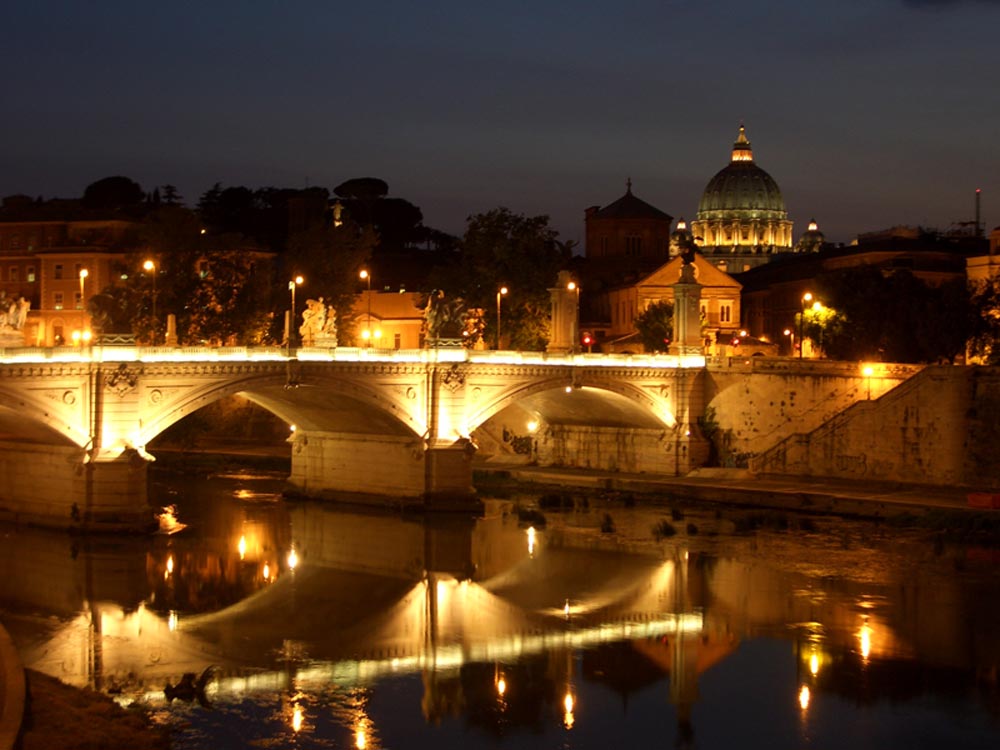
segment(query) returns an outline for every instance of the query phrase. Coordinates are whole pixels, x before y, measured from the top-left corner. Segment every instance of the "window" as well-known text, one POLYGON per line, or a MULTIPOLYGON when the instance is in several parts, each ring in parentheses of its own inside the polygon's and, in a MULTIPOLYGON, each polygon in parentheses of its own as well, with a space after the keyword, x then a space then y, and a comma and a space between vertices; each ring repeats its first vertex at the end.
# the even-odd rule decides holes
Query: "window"
POLYGON ((75 309, 83 309, 83 298, 80 292, 74 292, 74 303, 75 309))
POLYGON ((30 283, 34 283, 36 280, 36 271, 34 266, 27 266, 27 281, 30 283))
POLYGON ((721 303, 720 304, 720 322, 727 323, 732 322, 732 309, 731 302, 726 301, 721 303))
POLYGON ((633 257, 637 257, 641 255, 642 245, 642 239, 638 236, 627 236, 625 239, 625 247, 626 255, 633 257))
POLYGON ((54 292, 54 309, 59 310, 63 309, 64 301, 64 296, 62 292, 54 292))
POLYGON ((53 279, 58 280, 63 278, 63 264, 55 264, 53 272, 53 279))
POLYGON ((8 272, 8 277, 10 282, 19 282, 19 270, 17 266, 10 266, 8 272))
POLYGON ((401 333, 394 333, 394 349, 398 351, 401 347, 401 333))

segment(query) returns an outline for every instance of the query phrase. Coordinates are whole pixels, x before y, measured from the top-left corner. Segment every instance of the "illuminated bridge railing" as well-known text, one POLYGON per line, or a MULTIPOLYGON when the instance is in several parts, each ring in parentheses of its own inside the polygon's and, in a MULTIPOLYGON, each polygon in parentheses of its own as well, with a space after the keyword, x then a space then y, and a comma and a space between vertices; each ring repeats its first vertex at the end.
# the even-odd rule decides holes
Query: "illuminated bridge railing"
POLYGON ((0 364, 138 362, 261 362, 296 360, 304 362, 380 362, 404 364, 465 363, 504 365, 549 365, 582 367, 671 368, 700 368, 705 366, 705 358, 701 356, 678 356, 658 354, 614 354, 558 353, 493 350, 481 351, 452 347, 401 350, 351 347, 286 349, 282 347, 177 347, 91 346, 87 347, 29 347, 0 349, 0 364))

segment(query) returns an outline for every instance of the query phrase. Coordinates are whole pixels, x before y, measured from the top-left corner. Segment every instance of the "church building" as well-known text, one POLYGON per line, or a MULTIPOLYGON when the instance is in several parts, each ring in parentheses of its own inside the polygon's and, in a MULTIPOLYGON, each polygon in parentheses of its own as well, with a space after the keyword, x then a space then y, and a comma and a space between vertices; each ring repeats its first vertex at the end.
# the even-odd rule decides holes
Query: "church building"
POLYGON ((756 164, 745 128, 741 125, 731 153, 731 161, 710 180, 702 195, 695 220, 691 224, 691 230, 701 253, 718 268, 729 273, 740 273, 768 262, 774 254, 793 252, 793 223, 788 217, 781 191, 773 178, 756 164))

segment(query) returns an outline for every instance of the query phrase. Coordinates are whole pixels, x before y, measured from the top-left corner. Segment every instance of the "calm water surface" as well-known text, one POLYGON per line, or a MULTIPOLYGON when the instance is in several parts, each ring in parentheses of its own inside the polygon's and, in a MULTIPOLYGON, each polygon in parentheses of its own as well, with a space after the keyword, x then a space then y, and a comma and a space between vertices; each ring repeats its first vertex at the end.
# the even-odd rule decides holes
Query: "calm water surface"
POLYGON ((313 503, 284 503, 277 476, 236 474, 205 479, 159 475, 152 490, 157 506, 175 505, 180 531, 148 538, 96 539, 0 526, 0 619, 16 640, 26 666, 145 705, 172 731, 176 748, 660 748, 1000 748, 1000 554, 992 548, 944 544, 931 533, 833 519, 757 514, 727 508, 636 507, 595 499, 559 511, 543 507, 544 520, 519 518, 516 506, 536 503, 535 495, 487 501, 482 517, 415 517, 313 503), (168 701, 163 690, 187 673, 205 674, 205 689, 168 701))

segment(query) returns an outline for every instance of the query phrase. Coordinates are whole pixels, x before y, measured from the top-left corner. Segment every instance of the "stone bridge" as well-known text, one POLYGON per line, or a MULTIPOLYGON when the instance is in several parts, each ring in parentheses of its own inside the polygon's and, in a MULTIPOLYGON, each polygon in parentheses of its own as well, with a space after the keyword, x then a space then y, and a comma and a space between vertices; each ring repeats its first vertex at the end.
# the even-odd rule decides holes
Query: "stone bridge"
POLYGON ((424 507, 460 507, 473 501, 471 458, 476 449, 474 433, 505 410, 518 409, 550 432, 596 428, 598 441, 610 433, 639 431, 660 452, 658 469, 684 473, 701 463, 708 449, 694 423, 704 410, 704 358, 692 357, 475 352, 448 348, 399 351, 356 349, 198 348, 192 349, 95 347, 91 350, 11 349, 0 358, 0 516, 60 526, 132 528, 149 522, 146 494, 147 445, 170 425, 209 403, 239 393, 292 425, 291 489, 309 496, 342 495, 402 499, 424 507))

